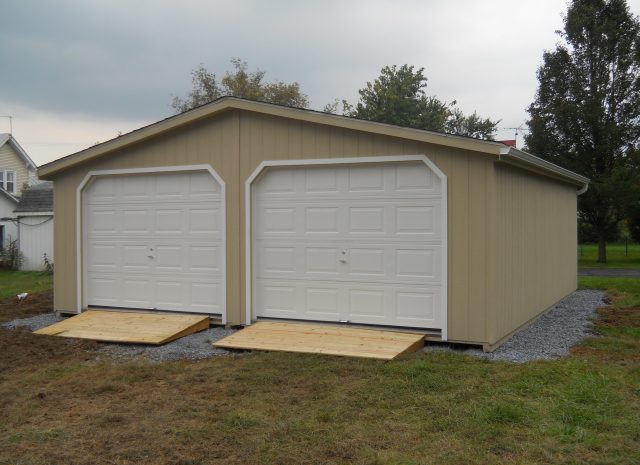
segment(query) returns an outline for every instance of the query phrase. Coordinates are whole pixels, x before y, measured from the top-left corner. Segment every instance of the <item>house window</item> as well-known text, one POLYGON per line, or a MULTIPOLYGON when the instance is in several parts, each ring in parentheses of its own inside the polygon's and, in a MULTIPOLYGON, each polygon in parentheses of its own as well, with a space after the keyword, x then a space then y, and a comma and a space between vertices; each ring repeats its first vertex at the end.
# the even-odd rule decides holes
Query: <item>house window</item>
POLYGON ((4 171, 0 170, 0 187, 12 194, 16 194, 16 175, 15 171, 4 170, 4 171))

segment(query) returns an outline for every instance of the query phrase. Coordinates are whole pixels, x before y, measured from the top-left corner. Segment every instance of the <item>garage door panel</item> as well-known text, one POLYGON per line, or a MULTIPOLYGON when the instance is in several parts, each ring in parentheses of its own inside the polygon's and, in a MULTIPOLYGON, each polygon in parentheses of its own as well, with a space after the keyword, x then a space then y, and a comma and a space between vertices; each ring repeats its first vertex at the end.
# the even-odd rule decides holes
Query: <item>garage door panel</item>
POLYGON ((295 318, 299 311, 304 310, 299 308, 300 299, 295 297, 301 293, 299 288, 293 283, 272 283, 259 280, 255 297, 256 303, 263 312, 263 316, 269 316, 279 318, 295 318))
POLYGON ((154 257, 152 260, 154 271, 162 273, 163 272, 167 273, 172 272, 188 271, 189 267, 188 262, 188 255, 185 246, 181 245, 167 244, 162 244, 160 245, 156 245, 149 253, 154 257))
POLYGON ((255 241, 256 251, 255 276, 261 278, 279 278, 287 275, 292 279, 304 279, 315 278, 324 279, 328 276, 334 280, 349 282, 359 282, 366 281, 377 282, 438 284, 442 281, 440 274, 442 255, 440 245, 421 244, 409 245, 402 242, 388 243, 372 242, 368 243, 356 242, 310 242, 300 241, 292 244, 291 241, 278 242, 272 241, 255 241))
POLYGON ((388 302, 385 302, 385 290, 361 288, 357 287, 349 289, 349 296, 348 305, 349 321, 359 322, 375 320, 385 321, 385 308, 388 308, 388 302))
POLYGON ((340 307, 341 300, 340 296, 341 290, 336 288, 327 288, 320 287, 304 286, 302 290, 305 294, 305 313, 308 319, 317 320, 323 320, 327 319, 335 321, 340 320, 341 316, 340 307))
POLYGON ((441 306, 443 225, 442 220, 442 182, 423 162, 391 165, 272 168, 259 178, 252 188, 253 292, 254 314, 259 317, 293 318, 374 324, 441 328, 441 306))
POLYGON ((188 211, 190 231, 191 235, 210 235, 215 234, 219 235, 221 233, 220 229, 221 221, 219 209, 209 208, 211 209, 203 209, 201 208, 197 209, 193 208, 188 211))
POLYGON ((376 234, 380 235, 385 233, 385 207, 381 206, 363 207, 349 207, 349 212, 348 216, 349 220, 349 228, 348 232, 351 234, 376 234))
POLYGON ((339 233, 338 224, 338 216, 339 208, 336 206, 330 206, 326 207, 305 207, 305 233, 308 234, 321 233, 325 234, 328 233, 335 234, 339 233))
POLYGON ((122 294, 119 292, 121 288, 118 277, 114 276, 96 274, 92 276, 89 276, 87 285, 92 291, 92 299, 94 305, 103 306, 116 306, 119 302, 122 294))
POLYGON ((91 271, 96 271, 111 272, 115 271, 119 265, 118 260, 119 255, 117 252, 117 245, 110 243, 96 243, 89 244, 90 250, 87 251, 92 258, 88 263, 88 266, 91 271))
POLYGON ((397 316, 399 321, 405 321, 409 325, 410 321, 417 320, 421 321, 426 320, 435 320, 436 313, 438 294, 434 292, 410 290, 396 291, 396 300, 397 316))
POLYGON ((441 241, 441 201, 437 199, 413 199, 394 202, 388 199, 351 200, 347 198, 334 200, 317 200, 305 202, 303 198, 286 202, 281 200, 268 203, 258 201, 254 208, 256 221, 261 226, 254 229, 254 238, 261 239, 269 237, 301 239, 305 236, 315 237, 326 236, 341 236, 352 239, 397 235, 400 241, 441 241))
POLYGON ((192 174, 188 177, 189 183, 188 194, 191 199, 200 199, 204 198, 209 199, 220 198, 221 192, 221 186, 216 182, 212 182, 210 175, 205 173, 200 173, 196 174, 192 174))
POLYGON ((169 209, 164 208, 156 210, 155 234, 159 235, 176 234, 182 234, 184 232, 184 227, 186 220, 186 216, 183 210, 184 209, 176 208, 169 209))
POLYGON ((189 247, 189 252, 188 254, 191 272, 200 273, 206 273, 211 276, 218 275, 223 271, 220 268, 222 250, 216 246, 196 246, 198 245, 189 247))
POLYGON ((295 177, 301 174, 304 178, 304 190, 306 194, 325 193, 337 193, 339 190, 338 177, 339 171, 335 168, 317 168, 313 170, 305 170, 303 173, 295 170, 289 170, 289 175, 292 179, 291 184, 293 186, 295 182, 295 177))
POLYGON ((122 295, 122 300, 123 306, 137 308, 152 308, 152 303, 149 298, 152 285, 149 278, 143 277, 138 278, 128 277, 123 277, 121 280, 123 285, 119 291, 122 295))
POLYGON ((440 180, 431 170, 421 169, 417 169, 413 166, 409 164, 403 165, 402 164, 395 167, 395 190, 400 193, 405 194, 409 193, 430 194, 441 194, 441 184, 440 180))
POLYGON ((118 233, 119 212, 111 208, 103 207, 101 208, 95 208, 88 211, 89 220, 88 223, 90 226, 88 233, 90 236, 107 235, 118 233))
POLYGON ((340 250, 334 247, 305 247, 305 268, 302 274, 309 275, 336 275, 340 274, 339 265, 340 250))
POLYGON ((219 303, 221 300, 221 285, 217 282, 207 282, 189 281, 190 299, 190 307, 196 311, 202 311, 206 313, 222 313, 223 310, 219 303))
POLYGON ((348 274, 352 276, 368 276, 385 277, 386 273, 385 266, 385 247, 372 247, 362 248, 352 247, 348 249, 348 274))
POLYGON ((88 305, 217 313, 222 313, 224 260, 224 222, 221 186, 207 172, 186 172, 181 173, 143 174, 104 177, 93 180, 83 194, 84 214, 86 283, 85 290, 88 305))
POLYGON ((147 235, 151 234, 153 227, 153 212, 151 209, 131 208, 126 208, 121 211, 120 222, 120 232, 129 235, 147 235))
POLYGON ((116 249, 115 256, 120 257, 120 270, 125 272, 142 273, 149 273, 151 270, 153 265, 148 258, 149 253, 149 248, 146 244, 142 244, 125 244, 119 245, 116 249))
POLYGON ((269 275, 296 274, 300 271, 297 265, 298 248, 287 245, 282 245, 274 244, 259 248, 260 257, 259 262, 264 266, 260 275, 269 275))
POLYGON ((351 193, 359 193, 363 192, 376 193, 381 193, 385 191, 385 177, 384 175, 387 167, 379 166, 372 167, 360 166, 346 168, 348 169, 348 182, 347 191, 351 193))
POLYGON ((432 237, 436 236, 439 228, 435 207, 430 205, 422 206, 402 206, 396 208, 396 234, 412 234, 427 235, 432 237))

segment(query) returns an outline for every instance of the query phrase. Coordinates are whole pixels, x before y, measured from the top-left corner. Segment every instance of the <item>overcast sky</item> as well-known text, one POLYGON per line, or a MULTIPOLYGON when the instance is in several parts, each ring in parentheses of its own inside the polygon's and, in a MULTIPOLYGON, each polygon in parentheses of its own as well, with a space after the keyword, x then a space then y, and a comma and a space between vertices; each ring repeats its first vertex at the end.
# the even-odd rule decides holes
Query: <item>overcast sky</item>
MULTIPOLYGON (((230 68, 229 57, 241 57, 253 68, 266 69, 268 78, 299 82, 314 109, 320 109, 337 97, 356 102, 358 89, 377 77, 382 66, 407 63, 427 69, 428 93, 445 100, 455 99, 465 112, 477 111, 480 115, 501 120, 500 128, 516 127, 526 122, 526 108, 536 92, 536 72, 544 50, 553 48, 559 39, 554 31, 561 28, 566 2, 556 0, 514 1, 502 0, 307 1, 103 0, 7 0, 2 7, 3 22, 0 31, 0 115, 13 115, 13 134, 38 165, 173 114, 170 105, 173 95, 183 96, 190 88, 190 70, 201 63, 221 76, 230 68)), ((0 133, 9 131, 9 119, 0 117, 0 133)), ((640 0, 629 0, 632 12, 640 14, 640 0)), ((501 129, 498 138, 513 138, 513 130, 501 129)))

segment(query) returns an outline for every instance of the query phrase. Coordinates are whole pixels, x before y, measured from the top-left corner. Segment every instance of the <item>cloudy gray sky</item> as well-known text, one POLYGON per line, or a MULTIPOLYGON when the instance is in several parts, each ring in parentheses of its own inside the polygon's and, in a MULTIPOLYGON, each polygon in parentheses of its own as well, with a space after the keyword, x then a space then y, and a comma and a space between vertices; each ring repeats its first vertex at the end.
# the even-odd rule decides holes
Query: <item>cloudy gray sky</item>
MULTIPOLYGON (((251 67, 267 70, 267 78, 299 82, 316 110, 337 97, 357 101, 357 90, 376 77, 384 65, 409 63, 426 69, 428 92, 446 100, 456 99, 465 113, 477 110, 480 115, 502 120, 500 128, 515 127, 526 121, 525 108, 532 100, 537 84, 535 73, 544 50, 554 47, 567 3, 556 0, 514 1, 504 0, 458 0, 334 1, 272 0, 268 1, 142 0, 7 0, 2 7, 3 24, 0 30, 0 115, 13 115, 13 134, 39 165, 170 115, 172 95, 183 95, 190 89, 190 70, 200 64, 221 75, 230 68, 229 57, 242 57, 251 67)), ((632 12, 640 14, 640 0, 629 0, 632 12)), ((8 118, 0 118, 0 133, 9 131, 8 118)), ((513 131, 502 129, 498 136, 513 139, 513 131)))

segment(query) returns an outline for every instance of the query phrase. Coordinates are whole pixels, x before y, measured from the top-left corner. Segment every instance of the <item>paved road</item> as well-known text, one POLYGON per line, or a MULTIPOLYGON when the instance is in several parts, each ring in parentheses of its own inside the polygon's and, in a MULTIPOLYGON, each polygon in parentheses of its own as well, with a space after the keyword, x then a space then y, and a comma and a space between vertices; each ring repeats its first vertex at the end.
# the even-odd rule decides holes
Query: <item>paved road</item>
POLYGON ((611 277, 621 277, 640 278, 640 269, 629 269, 607 268, 581 268, 577 271, 579 276, 588 276, 611 277))

